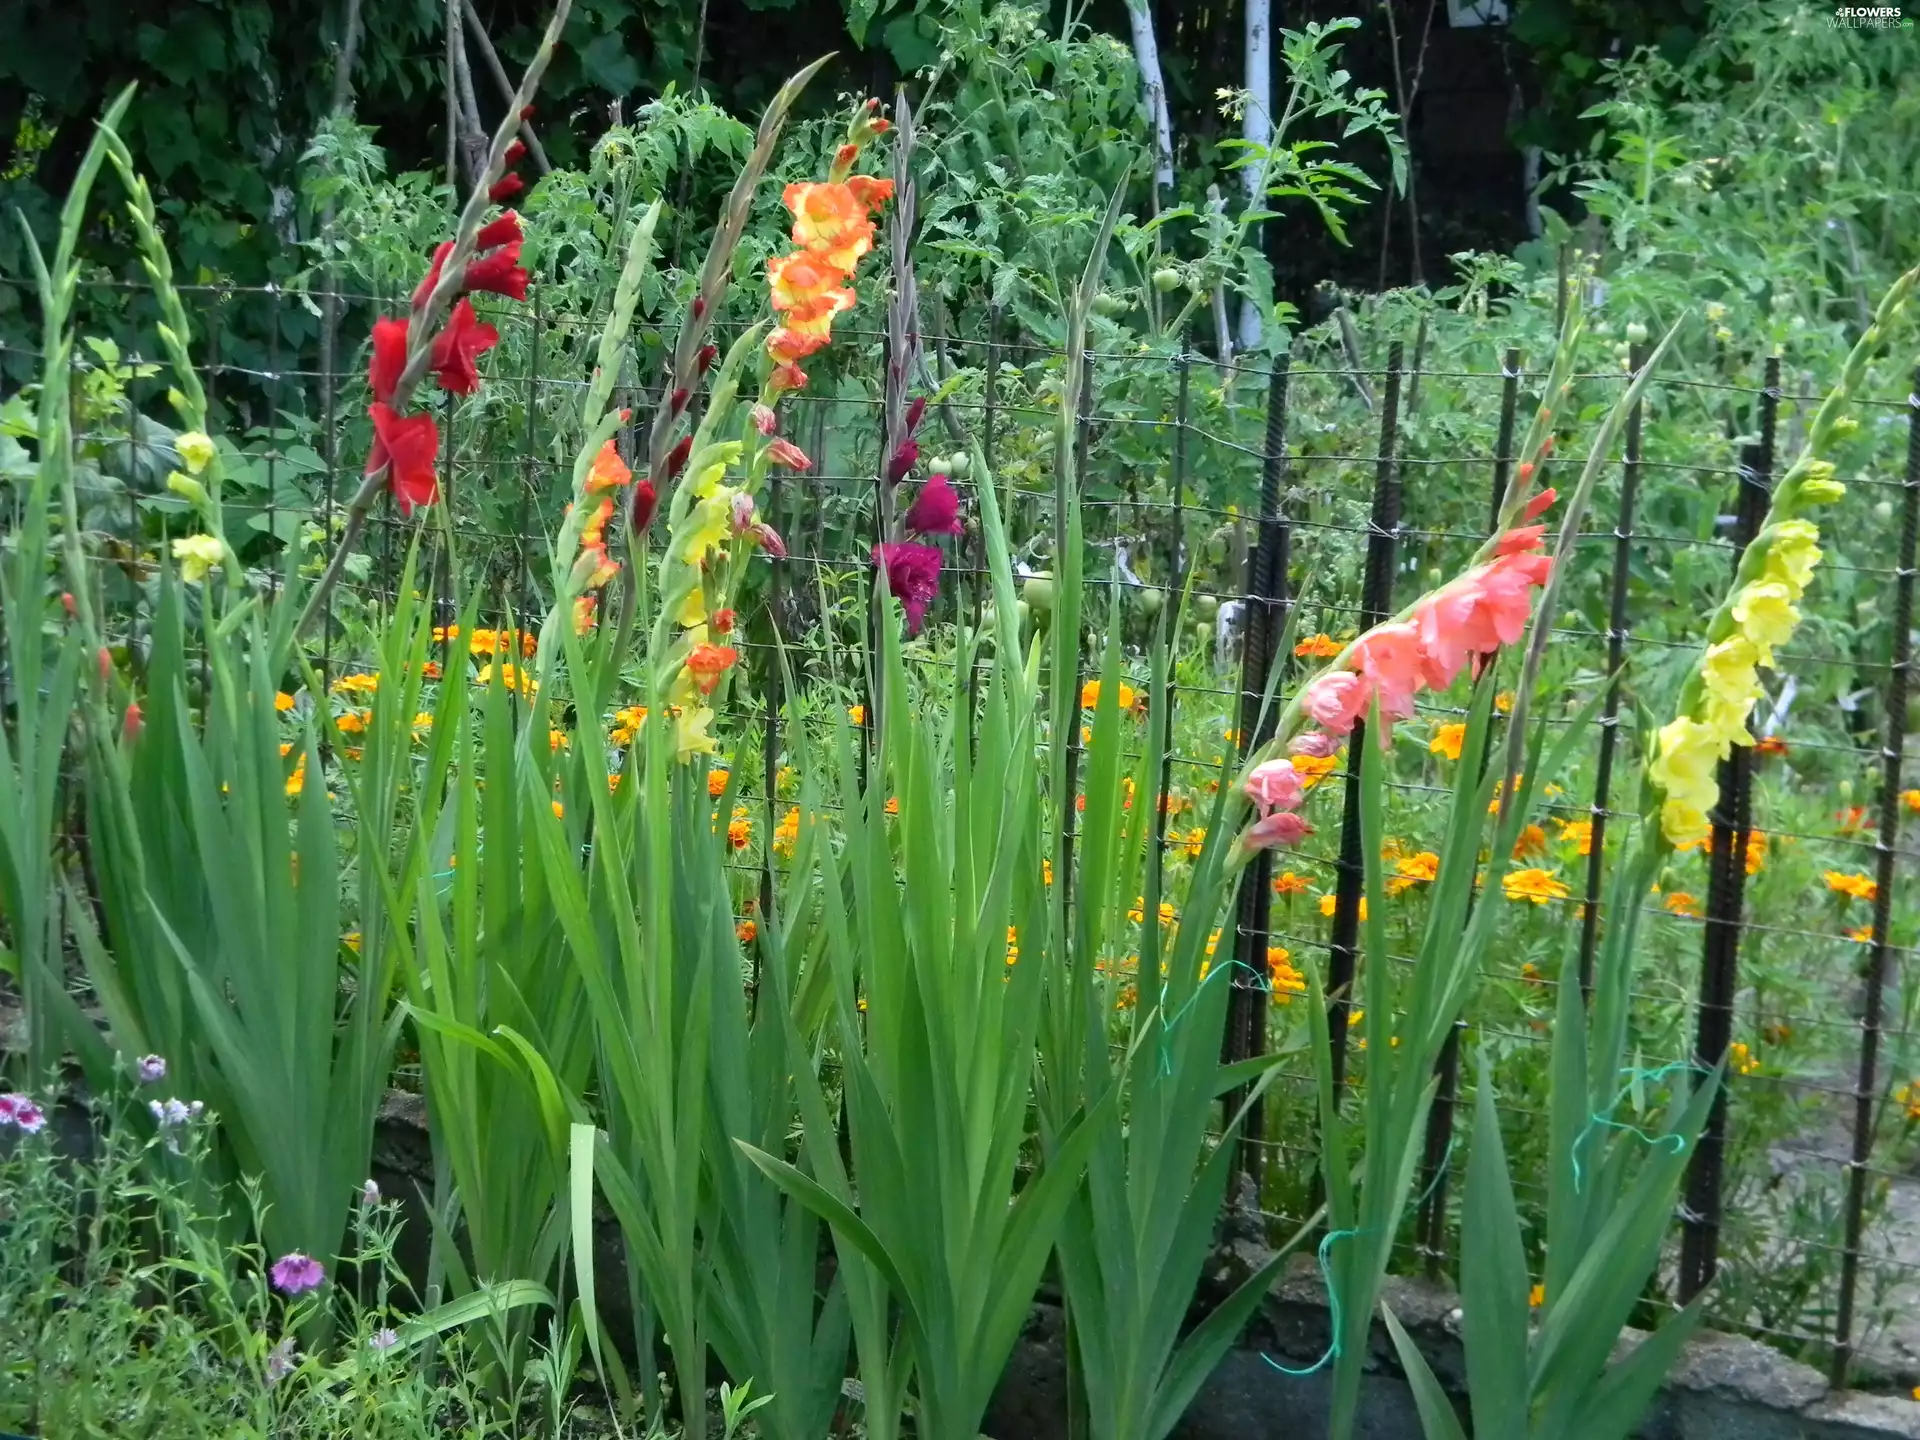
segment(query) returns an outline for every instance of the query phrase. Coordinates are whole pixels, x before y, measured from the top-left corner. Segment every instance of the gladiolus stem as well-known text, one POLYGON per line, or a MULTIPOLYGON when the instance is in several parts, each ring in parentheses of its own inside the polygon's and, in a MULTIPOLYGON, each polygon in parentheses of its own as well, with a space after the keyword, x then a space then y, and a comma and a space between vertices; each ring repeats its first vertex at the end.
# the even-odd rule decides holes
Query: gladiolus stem
MULTIPOLYGON (((408 359, 389 403, 396 412, 402 412, 428 370, 439 319, 446 315, 460 287, 488 204, 487 192, 504 174, 506 153, 518 135, 521 112, 528 106, 556 49, 572 0, 557 0, 545 33, 494 133, 485 165, 461 210, 453 247, 441 268, 437 285, 411 318, 408 359)), ((385 462, 366 474, 349 503, 336 548, 302 609, 295 631, 296 638, 308 631, 325 607, 361 534, 372 505, 386 485, 389 467, 385 462)))

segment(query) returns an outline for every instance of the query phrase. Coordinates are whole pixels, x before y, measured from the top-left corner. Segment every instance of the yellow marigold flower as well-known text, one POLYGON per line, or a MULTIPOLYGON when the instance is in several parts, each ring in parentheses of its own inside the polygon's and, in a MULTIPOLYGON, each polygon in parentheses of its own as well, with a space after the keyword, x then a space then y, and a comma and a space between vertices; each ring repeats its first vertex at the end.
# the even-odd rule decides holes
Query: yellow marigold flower
POLYGON ((372 717, 371 711, 367 709, 357 709, 343 714, 336 718, 335 724, 342 734, 357 734, 364 733, 372 717))
POLYGON ((336 693, 349 693, 370 694, 377 690, 380 676, 376 673, 357 672, 341 676, 330 688, 336 693))
POLYGON ((730 781, 730 771, 723 768, 715 768, 709 770, 707 777, 707 788, 710 796, 716 798, 724 794, 730 781))
POLYGON ((1791 520, 1774 527, 1765 559, 1765 577, 1786 585, 1791 597, 1797 600, 1804 593, 1823 554, 1818 544, 1820 530, 1811 521, 1791 520))
POLYGON ((201 583, 212 568, 223 563, 227 553, 224 543, 218 537, 203 534, 175 539, 172 543, 173 558, 180 562, 182 580, 190 584, 201 583))
POLYGON ((1869 924, 1850 929, 1845 932, 1846 938, 1856 943, 1863 944, 1871 944, 1874 939, 1874 928, 1869 924))
POLYGON ((1901 792, 1901 801, 1909 811, 1920 813, 1920 789, 1909 789, 1901 792))
POLYGON ((1730 1045, 1728 1058, 1730 1067, 1740 1075, 1749 1075, 1755 1073, 1761 1068, 1760 1063, 1744 1042, 1735 1042, 1730 1045))
POLYGON ((214 458, 215 448, 212 440, 204 433, 196 431, 178 433, 174 439, 174 450, 192 475, 199 475, 214 458))
POLYGON ((1543 905, 1552 900, 1567 898, 1570 894, 1569 887, 1557 877, 1557 871, 1538 868, 1526 868, 1507 873, 1502 880, 1503 890, 1508 899, 1516 901, 1524 900, 1537 905, 1543 905))
POLYGON ((1293 650, 1296 657, 1311 658, 1330 658, 1339 654, 1342 647, 1327 634, 1323 632, 1306 638, 1297 643, 1293 650))
POLYGON ((296 703, 295 697, 285 692, 277 691, 275 697, 275 709, 279 712, 284 712, 292 710, 296 703))
POLYGON ((1051 886, 1054 882, 1054 871, 1051 859, 1042 857, 1042 876, 1044 885, 1051 886))
MULTIPOLYGON (((516 688, 524 694, 531 695, 538 690, 538 682, 530 672, 503 661, 498 668, 498 679, 509 688, 516 688)), ((476 677, 476 684, 489 684, 495 679, 496 664, 490 662, 481 668, 476 677)))
POLYGON ((1306 993, 1307 986, 1304 975, 1290 964, 1291 957, 1289 950, 1282 946, 1268 946, 1267 957, 1270 991, 1274 999, 1281 1004, 1289 1004, 1293 995, 1306 993))
POLYGON ((1517 838, 1512 851, 1513 858, 1518 859, 1532 858, 1544 854, 1547 847, 1547 838, 1544 830, 1540 825, 1530 823, 1523 827, 1517 838))
POLYGON ((799 834, 800 814, 798 807, 789 807, 776 825, 772 841, 773 852, 784 858, 792 858, 799 834))
POLYGON ((1747 585, 1736 595, 1731 613, 1734 621, 1758 649, 1760 663, 1772 665, 1772 648, 1789 640, 1801 617, 1787 586, 1779 581, 1761 580, 1747 585))
POLYGON ((1496 693, 1495 706, 1500 713, 1510 713, 1513 707, 1515 698, 1512 692, 1504 691, 1496 693))
POLYGON ((1701 912, 1694 896, 1686 892, 1675 891, 1664 895, 1662 903, 1663 907, 1668 913, 1689 918, 1701 918, 1701 912))
POLYGON ((727 834, 730 846, 736 850, 744 850, 751 841, 751 822, 745 807, 737 807, 729 822, 727 834))
POLYGON ((1543 1284, 1536 1284, 1531 1287, 1529 1294, 1529 1304, 1531 1308, 1539 1308, 1545 1304, 1545 1288, 1543 1284))
MULTIPOLYGON (((1489 803, 1487 813, 1491 815, 1497 815, 1500 809, 1504 790, 1505 780, 1501 779, 1496 781, 1489 803)), ((1514 782, 1517 790, 1524 784, 1525 775, 1522 773, 1515 776, 1514 782)))
POLYGON ((1576 844, 1580 856, 1589 856, 1592 850, 1593 826, 1590 820, 1567 821, 1561 820, 1556 822, 1560 828, 1557 839, 1564 843, 1576 844))
POLYGON ((299 796, 303 792, 306 762, 306 756, 304 751, 299 754, 292 772, 285 783, 285 794, 290 798, 299 796))
POLYGON ((1302 777, 1304 789, 1312 790, 1338 767, 1339 759, 1337 755, 1318 757, 1303 755, 1289 756, 1297 774, 1302 777))
MULTIPOLYGON (((1320 896, 1318 904, 1320 912, 1323 916, 1332 917, 1337 907, 1337 896, 1330 892, 1320 896)), ((1363 922, 1368 919, 1368 907, 1366 897, 1362 896, 1359 903, 1358 919, 1363 922)), ((1354 1015, 1356 1021, 1360 1012, 1356 1011, 1354 1015)))
POLYGON ((1396 863, 1396 874, 1387 881, 1388 895, 1397 896, 1416 885, 1430 883, 1437 878, 1439 858, 1435 852, 1423 851, 1398 859, 1396 863))
POLYGON ((1205 827, 1194 827, 1187 834, 1182 844, 1188 857, 1192 859, 1198 859, 1203 852, 1207 834, 1205 827))
POLYGON ((1016 926, 1008 925, 1006 931, 1006 950, 1005 963, 1009 966, 1016 964, 1019 958, 1018 936, 1016 926))
POLYGON ((866 707, 862 704, 857 704, 847 707, 847 713, 850 723, 855 726, 863 726, 866 718, 866 707))
POLYGON ((1289 870, 1274 878, 1272 882, 1272 888, 1275 894, 1284 895, 1307 892, 1310 887, 1307 878, 1289 870))
POLYGON ((1823 871, 1823 877, 1828 888, 1835 893, 1851 899, 1858 899, 1870 902, 1877 898, 1877 884, 1873 878, 1858 872, 1850 874, 1831 870, 1823 871))
POLYGON ((1451 722, 1437 726, 1429 743, 1430 752, 1444 757, 1449 760, 1458 760, 1462 752, 1467 725, 1460 722, 1451 722))

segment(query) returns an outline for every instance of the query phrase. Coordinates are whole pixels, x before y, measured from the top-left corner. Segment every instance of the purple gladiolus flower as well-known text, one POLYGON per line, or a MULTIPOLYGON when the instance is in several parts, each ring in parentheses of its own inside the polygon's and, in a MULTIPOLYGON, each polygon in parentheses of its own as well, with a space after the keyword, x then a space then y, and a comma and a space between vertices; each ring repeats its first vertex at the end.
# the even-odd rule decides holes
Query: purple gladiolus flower
POLYGON ((890 591, 904 608, 909 636, 919 633, 928 606, 936 594, 942 561, 941 552, 937 546, 913 542, 892 542, 875 545, 872 552, 874 561, 885 573, 890 591))
POLYGON ((272 1284, 286 1295, 293 1296, 319 1287, 325 1280, 324 1267, 317 1261, 298 1251, 292 1252, 275 1262, 270 1271, 272 1284))
POLYGON ((963 529, 959 516, 959 499, 947 477, 936 473, 921 488, 917 497, 904 516, 906 530, 923 535, 949 534, 960 535, 963 529))

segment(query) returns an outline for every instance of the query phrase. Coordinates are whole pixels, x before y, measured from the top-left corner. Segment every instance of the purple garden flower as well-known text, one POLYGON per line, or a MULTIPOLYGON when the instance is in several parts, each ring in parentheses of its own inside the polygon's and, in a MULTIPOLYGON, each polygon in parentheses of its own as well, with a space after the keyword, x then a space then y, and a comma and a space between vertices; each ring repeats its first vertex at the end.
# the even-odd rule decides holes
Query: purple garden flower
POLYGON ((377 1352, 383 1352, 394 1347, 398 1343, 399 1337, 394 1329, 388 1327, 381 1329, 369 1338, 369 1347, 377 1352))
POLYGON ((298 1251, 286 1255, 274 1263, 270 1272, 272 1284, 286 1295, 293 1296, 319 1287, 325 1280, 324 1267, 317 1261, 298 1251))
POLYGON ((379 1205, 383 1197, 375 1179, 369 1178, 365 1182, 359 1195, 362 1206, 371 1207, 379 1205))
POLYGON ((0 1126, 13 1125, 28 1134, 38 1133, 45 1126, 45 1115, 43 1109, 23 1094, 9 1092, 0 1095, 0 1126))
POLYGON ((937 546, 912 542, 890 542, 873 546, 872 555, 875 562, 884 572, 891 592, 900 602, 905 613, 907 635, 912 636, 919 632, 928 606, 936 594, 942 561, 941 552, 937 546))
POLYGON ((164 1079, 169 1071, 165 1058, 157 1054, 149 1054, 138 1059, 136 1063, 136 1075, 141 1084, 154 1084, 164 1079))

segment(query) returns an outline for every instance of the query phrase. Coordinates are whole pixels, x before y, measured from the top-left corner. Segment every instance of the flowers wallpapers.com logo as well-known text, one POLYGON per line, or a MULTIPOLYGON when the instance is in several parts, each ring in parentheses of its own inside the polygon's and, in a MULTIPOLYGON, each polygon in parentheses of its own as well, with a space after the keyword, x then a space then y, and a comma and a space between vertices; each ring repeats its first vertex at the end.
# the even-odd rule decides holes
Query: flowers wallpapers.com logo
POLYGON ((1840 6, 1835 8, 1828 18, 1829 26, 1837 28, 1913 29, 1914 17, 1905 14, 1901 6, 1840 6))

